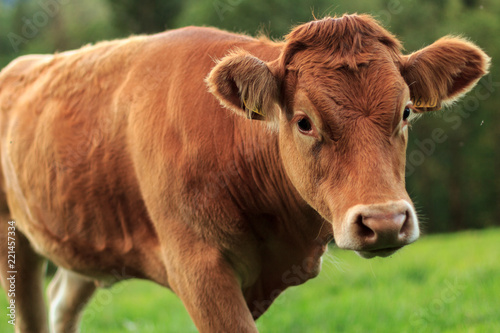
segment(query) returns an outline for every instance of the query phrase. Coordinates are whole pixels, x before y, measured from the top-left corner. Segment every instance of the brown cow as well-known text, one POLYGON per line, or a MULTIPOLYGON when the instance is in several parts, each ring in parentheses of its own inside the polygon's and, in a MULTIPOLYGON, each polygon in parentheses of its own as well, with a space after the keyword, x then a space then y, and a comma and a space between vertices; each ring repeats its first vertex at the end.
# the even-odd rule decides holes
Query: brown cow
POLYGON ((60 267, 49 289, 51 331, 60 332, 76 331, 80 312, 98 286, 131 277, 148 279, 173 290, 180 297, 200 332, 256 332, 255 321, 284 289, 318 275, 322 256, 333 237, 340 248, 350 249, 367 258, 390 255, 419 237, 417 216, 405 188, 405 150, 408 139, 408 121, 413 113, 436 110, 465 94, 488 71, 489 59, 478 47, 461 38, 446 37, 411 55, 402 55, 400 42, 369 16, 348 15, 313 21, 296 27, 281 44, 209 28, 187 28, 99 44, 60 54, 24 56, 14 61, 0 73, 2 200, 1 275, 7 290, 7 221, 15 220, 16 318, 18 332, 47 332, 42 290, 45 257, 60 267))

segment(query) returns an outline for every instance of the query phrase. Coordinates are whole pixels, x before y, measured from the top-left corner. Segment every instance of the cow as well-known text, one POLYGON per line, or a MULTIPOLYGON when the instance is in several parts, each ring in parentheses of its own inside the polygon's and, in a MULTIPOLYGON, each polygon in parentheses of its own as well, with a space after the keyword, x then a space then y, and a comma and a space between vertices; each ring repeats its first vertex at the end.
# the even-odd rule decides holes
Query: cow
POLYGON ((1 272, 4 289, 8 290, 9 271, 15 271, 16 332, 77 332, 81 311, 96 289, 129 278, 147 279, 172 290, 182 301, 199 332, 257 332, 255 321, 282 291, 318 275, 322 257, 332 239, 339 248, 352 250, 365 258, 388 256, 419 238, 418 218, 405 186, 405 160, 409 123, 416 115, 439 110, 460 98, 488 71, 490 58, 477 46, 463 38, 447 36, 411 54, 404 56, 400 42, 369 15, 327 17, 297 26, 280 42, 203 27, 188 27, 152 35, 104 42, 55 55, 27 55, 14 60, 0 73, 1 234, 1 272), (43 293, 45 260, 49 259, 59 268, 48 288, 50 307, 47 321, 43 293), (15 267, 8 261, 11 242, 15 247, 15 267))

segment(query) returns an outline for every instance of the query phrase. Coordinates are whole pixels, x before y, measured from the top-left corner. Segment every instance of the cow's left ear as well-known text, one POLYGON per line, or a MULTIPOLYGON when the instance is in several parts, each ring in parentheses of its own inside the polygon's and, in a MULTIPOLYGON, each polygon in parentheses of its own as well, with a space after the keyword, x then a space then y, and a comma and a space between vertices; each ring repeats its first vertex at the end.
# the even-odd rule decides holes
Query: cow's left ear
POLYGON ((432 44, 410 55, 401 57, 401 73, 409 87, 411 98, 415 107, 421 111, 431 111, 440 109, 442 105, 451 104, 475 86, 478 81, 483 75, 487 74, 491 59, 478 47, 465 39, 456 37, 444 37, 432 44))
POLYGON ((272 121, 278 117, 278 112, 276 106, 279 94, 279 89, 278 80, 272 72, 268 64, 244 51, 240 51, 232 53, 221 59, 211 71, 206 79, 210 92, 218 98, 222 105, 230 109, 240 115, 255 119, 272 121))

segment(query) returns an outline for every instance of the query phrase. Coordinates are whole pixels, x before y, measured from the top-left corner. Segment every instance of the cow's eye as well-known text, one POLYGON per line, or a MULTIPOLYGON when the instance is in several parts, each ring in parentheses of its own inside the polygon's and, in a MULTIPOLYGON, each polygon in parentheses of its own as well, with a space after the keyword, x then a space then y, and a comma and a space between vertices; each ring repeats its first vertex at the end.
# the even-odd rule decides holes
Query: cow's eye
POLYGON ((411 113, 411 108, 408 106, 406 106, 403 113, 403 121, 406 121, 410 115, 411 113))
POLYGON ((312 130, 312 126, 310 121, 308 118, 304 117, 297 122, 297 125, 300 131, 304 133, 307 133, 311 131, 312 130))

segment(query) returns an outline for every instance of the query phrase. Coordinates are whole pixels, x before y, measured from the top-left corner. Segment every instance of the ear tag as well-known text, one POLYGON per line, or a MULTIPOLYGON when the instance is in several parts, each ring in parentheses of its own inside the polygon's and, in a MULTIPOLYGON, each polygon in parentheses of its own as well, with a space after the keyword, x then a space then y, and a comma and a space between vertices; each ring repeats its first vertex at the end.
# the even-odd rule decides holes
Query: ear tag
POLYGON ((419 109, 430 110, 428 111, 434 110, 432 111, 440 110, 441 106, 437 98, 433 98, 427 99, 420 97, 418 97, 414 99, 416 100, 412 100, 412 102, 415 108, 419 109))
MULTIPOLYGON (((255 113, 263 117, 265 117, 265 114, 257 107, 256 107, 252 109, 249 108, 246 103, 244 99, 243 102, 243 103, 246 109, 253 113, 255 113)), ((249 115, 249 118, 251 118, 251 115, 249 115)))

